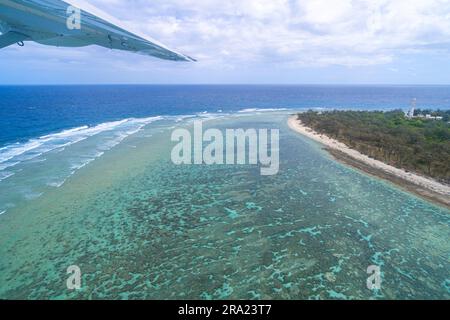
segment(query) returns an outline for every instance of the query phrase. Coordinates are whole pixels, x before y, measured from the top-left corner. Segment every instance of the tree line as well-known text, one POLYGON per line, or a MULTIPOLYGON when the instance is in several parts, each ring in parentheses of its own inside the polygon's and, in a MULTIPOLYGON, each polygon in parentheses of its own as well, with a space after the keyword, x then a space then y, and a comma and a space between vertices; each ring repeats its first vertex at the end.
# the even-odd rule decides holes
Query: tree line
MULTIPOLYGON (((377 111, 340 111, 316 112, 311 110, 307 112, 298 114, 298 118, 302 123, 318 132, 329 136, 368 156, 399 168, 432 177, 444 183, 450 184, 450 126, 447 120, 428 120, 419 118, 407 119, 401 109, 387 112, 377 111)), ((447 111, 439 113, 448 114, 447 111)))

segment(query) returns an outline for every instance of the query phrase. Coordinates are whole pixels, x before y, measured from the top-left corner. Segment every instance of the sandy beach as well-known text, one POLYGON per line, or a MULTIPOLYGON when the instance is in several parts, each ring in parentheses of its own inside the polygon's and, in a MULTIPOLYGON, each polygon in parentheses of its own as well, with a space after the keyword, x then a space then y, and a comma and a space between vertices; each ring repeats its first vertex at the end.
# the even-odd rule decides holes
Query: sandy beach
POLYGON ((305 126, 298 120, 296 115, 292 115, 288 120, 288 124, 291 129, 299 133, 324 145, 329 152, 339 161, 352 166, 365 172, 392 182, 406 190, 433 202, 443 205, 450 209, 450 186, 445 185, 430 178, 400 169, 369 157, 351 148, 340 142, 325 135, 320 134, 305 126))

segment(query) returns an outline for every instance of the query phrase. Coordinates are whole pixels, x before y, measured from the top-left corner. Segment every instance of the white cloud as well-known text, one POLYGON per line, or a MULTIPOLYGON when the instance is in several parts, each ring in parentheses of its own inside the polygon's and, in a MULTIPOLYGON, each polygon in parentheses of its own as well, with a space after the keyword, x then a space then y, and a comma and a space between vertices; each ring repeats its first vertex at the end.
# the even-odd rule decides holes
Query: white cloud
POLYGON ((137 28, 167 44, 185 51, 189 54, 198 58, 205 64, 230 64, 267 62, 280 64, 323 65, 335 64, 349 66, 380 64, 389 62, 404 51, 414 49, 421 51, 431 50, 434 45, 450 42, 450 2, 446 0, 257 0, 164 0, 148 2, 144 1, 114 1, 98 0, 93 3, 113 12, 117 16, 122 16, 137 28))
MULTIPOLYGON (((405 53, 439 52, 447 55, 450 47, 450 0, 226 0, 91 0, 92 4, 148 35, 199 60, 194 68, 239 68, 244 65, 311 66, 339 65, 344 66, 363 66, 389 63, 405 53)), ((134 59, 130 63, 127 52, 112 56, 116 60, 124 57, 119 66, 135 63, 134 59)), ((103 48, 88 52, 104 60, 103 48)), ((145 58, 137 58, 145 64, 145 58)), ((77 60, 77 54, 73 54, 73 59, 77 60)), ((48 53, 53 56, 53 50, 48 53)))

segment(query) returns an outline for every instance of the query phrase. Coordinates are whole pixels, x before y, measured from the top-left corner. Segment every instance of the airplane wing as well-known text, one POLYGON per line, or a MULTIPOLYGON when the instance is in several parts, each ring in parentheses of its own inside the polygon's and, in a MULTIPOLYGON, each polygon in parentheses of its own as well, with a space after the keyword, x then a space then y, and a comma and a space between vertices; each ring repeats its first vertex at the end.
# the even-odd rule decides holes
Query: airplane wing
POLYGON ((170 49, 150 38, 132 30, 122 22, 107 14, 83 0, 0 0, 0 47, 1 48, 17 43, 23 46, 23 41, 33 41, 47 45, 66 47, 78 47, 92 45, 97 45, 112 49, 128 51, 147 55, 167 60, 180 61, 195 61, 195 59, 170 49))
POLYGON ((0 35, 0 48, 3 48, 11 45, 16 43, 20 43, 29 38, 26 35, 16 32, 11 31, 13 32, 8 32, 4 34, 0 35))

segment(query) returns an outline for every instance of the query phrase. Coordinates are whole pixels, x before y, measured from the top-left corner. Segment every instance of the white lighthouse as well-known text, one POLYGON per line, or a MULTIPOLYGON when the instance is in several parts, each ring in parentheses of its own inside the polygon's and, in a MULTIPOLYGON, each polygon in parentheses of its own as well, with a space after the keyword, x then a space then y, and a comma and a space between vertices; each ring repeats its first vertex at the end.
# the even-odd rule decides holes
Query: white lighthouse
POLYGON ((415 109, 416 107, 417 99, 415 98, 413 99, 412 99, 411 103, 411 107, 407 114, 408 119, 409 118, 413 118, 414 116, 415 109))

